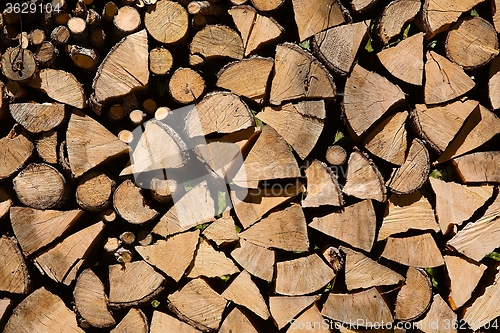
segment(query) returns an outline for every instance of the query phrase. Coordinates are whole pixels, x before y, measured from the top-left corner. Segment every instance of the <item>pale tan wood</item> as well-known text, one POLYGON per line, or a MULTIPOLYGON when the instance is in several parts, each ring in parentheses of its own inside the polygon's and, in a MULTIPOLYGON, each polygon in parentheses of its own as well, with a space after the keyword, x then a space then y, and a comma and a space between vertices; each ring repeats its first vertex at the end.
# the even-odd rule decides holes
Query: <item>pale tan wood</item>
POLYGON ((153 74, 158 75, 164 75, 168 73, 171 69, 173 65, 173 57, 171 53, 168 49, 162 47, 158 47, 153 49, 149 53, 149 69, 153 74))
POLYGON ((345 149, 342 146, 338 145, 331 145, 327 150, 325 158, 328 163, 334 165, 343 165, 347 160, 347 153, 345 149))
POLYGON ((70 33, 72 39, 79 42, 84 42, 87 40, 88 36, 88 30, 86 22, 83 18, 75 16, 69 18, 66 24, 70 33))
POLYGON ((212 223, 203 231, 203 235, 209 240, 213 241, 218 246, 225 245, 236 242, 240 239, 237 233, 234 219, 230 216, 223 216, 212 223))
POLYGON ((430 177, 429 180, 436 197, 436 201, 435 208, 437 220, 444 235, 454 228, 454 225, 461 226, 463 222, 471 218, 475 212, 487 202, 493 196, 493 186, 484 185, 482 186, 469 186, 458 184, 454 182, 445 182, 441 180, 430 177))
POLYGON ((280 7, 285 1, 283 0, 251 0, 251 2, 255 8, 256 8, 261 11, 271 11, 276 9, 280 7))
POLYGON ((304 214, 300 205, 293 204, 281 211, 271 213, 270 215, 239 234, 239 237, 260 246, 271 248, 281 249, 287 251, 307 251, 309 247, 309 242, 307 232, 307 226, 304 214))
POLYGON ((367 155, 355 147, 349 158, 348 163, 346 182, 343 190, 344 194, 361 199, 372 199, 380 202, 384 202, 387 200, 386 189, 381 175, 374 163, 369 159, 367 155))
POLYGON ((465 183, 474 182, 500 182, 500 169, 496 167, 500 164, 500 152, 496 151, 488 151, 484 152, 479 152, 461 156, 452 160, 459 176, 465 183))
POLYGON ((242 267, 251 274, 266 281, 271 282, 274 275, 275 255, 274 251, 258 245, 256 245, 241 238, 240 242, 240 246, 234 249, 231 253, 231 257, 242 267))
POLYGON ((376 218, 374 209, 371 200, 364 200, 349 206, 345 206, 343 210, 332 213, 323 217, 315 217, 309 226, 334 238, 338 239, 355 247, 369 252, 373 246, 376 229, 376 218))
POLYGON ((37 46, 41 44, 46 39, 46 35, 44 30, 40 29, 33 29, 29 34, 29 41, 31 45, 37 46))
POLYGON ((257 329, 254 326, 247 316, 240 311, 236 306, 226 317, 223 322, 218 332, 221 333, 244 332, 247 333, 258 333, 257 329))
POLYGON ((43 210, 39 210, 26 207, 12 207, 10 210, 10 218, 13 230, 17 240, 25 256, 29 256, 45 246, 51 243, 62 235, 70 228, 75 225, 84 212, 78 209, 69 211, 43 210))
POLYGON ((104 245, 104 250, 109 253, 113 253, 117 251, 120 247, 122 243, 118 238, 112 237, 108 237, 108 238, 105 244, 104 245))
POLYGON ((160 203, 171 203, 173 194, 180 189, 178 182, 173 179, 163 179, 153 178, 150 183, 150 192, 153 199, 160 203))
POLYGON ((29 50, 25 49, 21 47, 10 47, 2 54, 0 62, 1 62, 1 71, 4 76, 11 80, 20 82, 28 80, 33 77, 37 69, 37 65, 33 53, 29 50))
POLYGON ((305 171, 307 182, 307 194, 306 199, 302 201, 302 207, 318 207, 324 205, 343 206, 344 202, 339 184, 335 175, 327 166, 327 165, 315 159, 310 166, 305 171))
POLYGON ((22 126, 30 132, 37 133, 48 131, 60 125, 64 119, 65 113, 64 105, 55 103, 45 103, 41 104, 35 103, 14 103, 9 105, 10 113, 15 120, 22 126))
POLYGON ((444 260, 432 236, 428 232, 421 235, 399 238, 388 237, 384 250, 381 256, 388 259, 407 266, 424 268, 444 266, 444 260))
POLYGON ((119 238, 125 245, 129 245, 129 246, 134 244, 136 240, 136 237, 134 233, 130 231, 126 231, 122 233, 121 233, 119 237, 119 238))
POLYGON ((395 308, 395 318, 404 321, 411 321, 421 316, 430 306, 433 292, 431 282, 429 277, 425 271, 412 267, 407 270, 405 284, 399 291, 396 299, 395 308))
MULTIPOLYGON (((400 34, 405 24, 413 21, 413 20, 420 10, 421 6, 421 2, 417 0, 396 0, 387 5, 382 12, 377 22, 375 32, 377 36, 385 46, 388 44, 390 40, 400 34)), ((424 41, 419 36, 420 42, 424 41)))
POLYGON ((215 250, 209 242, 205 238, 201 238, 195 257, 187 276, 189 278, 195 278, 203 276, 210 278, 236 274, 240 271, 235 265, 232 260, 227 257, 224 252, 215 250))
POLYGON ((500 57, 495 57, 492 61, 489 68, 488 94, 491 105, 493 110, 496 110, 500 108, 500 99, 499 95, 500 87, 500 57))
POLYGON ((144 261, 136 261, 134 262, 112 265, 109 266, 109 306, 117 308, 136 306, 148 302, 159 294, 163 289, 164 277, 158 273, 148 264, 144 261))
POLYGON ((195 251, 197 247, 200 231, 198 230, 191 232, 187 232, 172 236, 166 240, 159 240, 152 245, 140 246, 136 246, 135 250, 142 256, 145 261, 159 269, 172 278, 177 282, 181 279, 184 273, 193 260, 195 251), (165 257, 170 257, 168 261, 164 260, 165 257))
POLYGON ((367 11, 374 6, 377 2, 377 0, 352 0, 351 5, 352 10, 358 13, 362 13, 367 11))
POLYGON ((82 325, 88 325, 99 328, 109 327, 115 325, 115 321, 107 307, 107 298, 103 284, 99 278, 95 274, 92 270, 86 268, 79 276, 77 280, 73 294, 76 310, 82 319, 82 325))
POLYGON ((0 220, 5 218, 9 213, 13 205, 13 199, 14 199, 12 194, 4 188, 0 187, 0 220))
POLYGON ((332 99, 336 96, 336 89, 335 84, 331 75, 321 63, 309 53, 296 44, 285 43, 276 46, 275 67, 275 74, 272 81, 270 96, 270 104, 275 105, 281 105, 284 101, 288 101, 300 99, 317 99, 321 98, 332 99))
POLYGON ((88 48, 83 47, 75 45, 70 45, 72 46, 68 46, 66 50, 69 51, 69 54, 74 65, 85 70, 89 71, 95 69, 100 60, 99 56, 94 49, 88 48))
POLYGON ((67 308, 62 299, 48 291, 43 286, 24 299, 14 310, 12 315, 6 325, 4 331, 6 333, 25 333, 40 332, 63 333, 85 333, 82 329, 78 327, 75 314, 71 310, 67 308))
POLYGON ((147 319, 143 312, 139 309, 131 308, 126 315, 122 320, 114 329, 109 332, 111 333, 148 333, 149 329, 147 319))
POLYGON ((499 32, 500 32, 500 2, 497 0, 493 0, 491 3, 491 7, 493 23, 496 31, 499 32))
POLYGON ((36 60, 39 64, 45 66, 51 66, 59 54, 59 52, 55 45, 51 42, 45 41, 40 45, 35 48, 35 52, 34 55, 36 60))
POLYGON ((324 325, 326 324, 317 305, 314 304, 305 311, 292 323, 290 327, 286 332, 289 333, 298 332, 321 333, 330 333, 331 331, 328 325, 324 325))
POLYGON ((38 155, 45 163, 52 164, 57 164, 58 160, 58 154, 57 150, 58 144, 58 133, 56 130, 52 130, 41 134, 36 143, 36 148, 38 155))
POLYGON ((117 262, 122 264, 131 263, 133 259, 134 256, 132 251, 129 250, 122 247, 120 247, 114 252, 114 256, 115 256, 117 262))
POLYGON ((219 326, 222 320, 222 315, 227 303, 227 301, 216 292, 202 279, 193 279, 180 289, 167 297, 168 305, 169 309, 175 313, 182 320, 202 331, 206 332, 216 330, 219 326))
POLYGON ((287 325, 294 318, 306 308, 308 307, 318 299, 318 295, 312 295, 308 296, 271 296, 269 299, 269 308, 273 319, 276 323, 279 329, 281 329, 287 325))
POLYGON ((12 306, 12 302, 10 299, 6 298, 2 298, 1 300, 0 298, 0 323, 3 325, 7 320, 8 319, 7 316, 10 312, 12 306))
POLYGON ((141 16, 137 9, 133 7, 129 6, 120 7, 117 13, 113 18, 113 23, 117 31, 119 36, 123 36, 128 35, 135 32, 140 29, 141 23, 141 16))
POLYGON ((485 265, 467 260, 464 258, 457 256, 446 255, 444 258, 448 275, 450 282, 450 293, 448 298, 448 302, 453 310, 456 310, 465 304, 470 299, 473 292, 477 286, 487 267, 485 265))
POLYGON ((419 230, 431 230, 437 233, 440 229, 436 221, 434 210, 426 197, 418 190, 410 194, 399 196, 392 194, 389 198, 384 214, 381 227, 378 232, 377 242, 383 240, 394 234, 402 233, 412 229, 419 230))
POLYGON ((86 172, 111 158, 118 156, 129 151, 129 147, 110 132, 102 125, 92 118, 75 110, 71 116, 66 134, 67 146, 69 162, 73 175, 77 177, 81 176, 86 172))
POLYGON ((324 250, 322 254, 324 258, 325 258, 327 262, 333 269, 335 273, 337 273, 343 268, 345 263, 345 259, 340 250, 334 246, 330 246, 324 250))
POLYGON ((39 89, 45 93, 55 101, 75 107, 79 109, 86 107, 87 103, 85 94, 82 85, 73 74, 60 70, 47 68, 41 70, 34 79, 30 82, 30 86, 39 89))
POLYGON ((190 68, 179 67, 173 74, 170 79, 169 84, 169 90, 170 94, 175 101, 181 104, 188 104, 193 102, 199 98, 203 93, 205 89, 205 82, 203 78, 199 73, 195 71, 190 68))
POLYGON ((446 102, 463 95, 469 91, 475 86, 475 82, 468 76, 460 66, 450 61, 444 57, 432 51, 426 53, 425 74, 424 99, 426 104, 438 104, 446 102))
POLYGON ((212 141, 207 143, 203 143, 196 146, 194 150, 197 156, 218 176, 222 179, 232 179, 231 175, 232 165, 241 165, 243 156, 239 145, 235 143, 229 142, 212 141))
POLYGON ((341 245, 340 250, 345 253, 346 257, 345 262, 345 281, 348 291, 359 289, 368 289, 372 287, 400 284, 401 281, 404 281, 404 277, 387 267, 376 262, 376 261, 361 253, 342 246, 341 245))
POLYGON ((26 294, 30 291, 31 283, 30 276, 23 256, 18 246, 17 241, 13 238, 9 238, 5 235, 0 238, 0 259, 3 264, 0 269, 0 291, 16 294, 26 294))
POLYGON ((415 324, 422 332, 427 333, 436 333, 442 331, 443 327, 448 332, 453 333, 457 332, 457 329, 453 324, 446 328, 445 323, 458 323, 457 319, 458 317, 448 305, 442 298, 438 293, 433 298, 432 304, 429 310, 426 315, 422 320, 415 322, 415 324))
POLYGON ((388 324, 393 322, 393 317, 386 303, 380 294, 375 288, 373 288, 366 290, 351 294, 344 294, 330 293, 325 303, 321 312, 322 315, 331 319, 345 323, 353 323, 361 322, 361 326, 366 326, 366 322, 377 323, 383 323, 388 324))
POLYGON ((335 278, 335 272, 316 254, 311 254, 311 255, 287 261, 276 263, 276 270, 275 293, 288 296, 297 296, 310 294, 317 291, 326 285, 335 278))
MULTIPOLYGON (((423 49, 424 33, 419 33, 403 40, 393 47, 387 48, 378 53, 377 56, 384 67, 395 77, 407 83, 419 86, 423 85, 422 84, 424 69, 423 49)), ((391 3, 411 3, 420 6, 420 2, 412 0, 398 0, 391 3)))
POLYGON ((150 333, 162 333, 167 331, 174 333, 199 333, 200 331, 189 325, 165 313, 158 311, 154 311, 153 316, 151 322, 150 333))
POLYGON ((244 48, 242 39, 237 32, 226 26, 222 25, 207 25, 207 26, 195 34, 190 45, 190 64, 192 66, 204 63, 206 61, 223 57, 228 58, 241 60, 244 55, 244 48), (195 61, 193 57, 198 57, 200 60, 195 61))
POLYGON ((18 125, 15 125, 8 134, 0 139, 0 180, 2 180, 10 177, 20 170, 33 153, 34 145, 28 136, 28 133, 18 125))
POLYGON ((110 205, 110 199, 113 192, 114 192, 116 183, 106 175, 102 173, 91 172, 81 178, 76 189, 75 197, 78 204, 83 209, 91 211, 100 211, 106 208, 110 205))
POLYGON ((55 246, 40 255, 34 259, 35 264, 42 274, 46 275, 55 281, 69 286, 76 278, 77 272, 90 254, 90 250, 94 247, 104 227, 104 222, 98 222, 69 236, 55 246))
POLYGON ((54 28, 51 32, 50 36, 50 40, 53 44, 58 45, 63 45, 67 43, 70 37, 70 32, 68 28, 64 25, 59 25, 54 28))
POLYGON ((311 40, 311 46, 314 53, 328 68, 337 74, 344 76, 348 74, 352 68, 357 53, 362 42, 366 39, 369 27, 369 20, 363 22, 351 23, 330 28, 315 34, 311 40))
POLYGON ((430 167, 430 157, 427 149, 421 140, 416 138, 412 142, 405 160, 401 167, 394 172, 388 182, 388 186, 393 193, 400 195, 405 194, 409 194, 421 188, 429 177, 430 167))
POLYGON ((379 119, 392 108, 404 101, 404 93, 398 86, 390 82, 382 76, 374 72, 369 71, 357 64, 356 64, 347 79, 344 94, 343 110, 348 123, 357 136, 361 136, 365 132, 379 119))
POLYGON ((159 213, 155 209, 151 208, 145 199, 140 188, 135 185, 131 180, 127 180, 120 184, 113 195, 113 205, 117 213, 128 222, 132 224, 143 224, 148 222, 157 217, 159 213))
POLYGON ((340 333, 406 333, 406 330, 395 327, 392 329, 388 328, 372 329, 357 329, 351 328, 350 329, 348 325, 339 325, 338 329, 339 329, 340 333))
POLYGON ((189 24, 188 14, 185 8, 175 1, 162 0, 157 2, 155 6, 148 6, 144 18, 144 24, 148 32, 153 38, 162 43, 171 44, 181 41, 187 35, 189 24), (167 16, 171 19, 166 20, 167 16))

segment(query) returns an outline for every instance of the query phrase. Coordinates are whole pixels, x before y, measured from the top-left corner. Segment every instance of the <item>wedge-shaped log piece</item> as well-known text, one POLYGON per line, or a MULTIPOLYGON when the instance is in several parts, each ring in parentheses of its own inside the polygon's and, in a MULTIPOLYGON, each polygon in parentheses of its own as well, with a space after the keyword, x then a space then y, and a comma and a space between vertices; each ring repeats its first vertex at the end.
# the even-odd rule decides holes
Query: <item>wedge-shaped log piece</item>
POLYGON ((349 157, 346 183, 342 191, 347 195, 353 196, 362 199, 373 199, 380 202, 384 202, 387 200, 386 193, 386 188, 381 175, 374 163, 370 160, 366 154, 356 148, 355 148, 349 157))
POLYGON ((230 301, 247 308, 260 317, 265 320, 269 319, 270 314, 265 301, 259 289, 252 280, 250 274, 244 270, 238 275, 224 291, 221 296, 230 301))
POLYGON ((308 307, 318 299, 318 295, 312 295, 308 296, 271 296, 269 299, 269 306, 270 312, 279 329, 281 329, 291 322, 291 320, 308 307))
POLYGON ((110 99, 125 95, 138 88, 146 86, 149 80, 149 68, 148 59, 149 55, 148 48, 148 42, 146 30, 142 30, 133 34, 127 36, 117 43, 110 51, 99 67, 93 82, 93 94, 90 98, 100 104, 105 102, 110 99))
POLYGON ((12 207, 10 210, 10 217, 12 226, 14 233, 25 256, 29 256, 38 250, 52 242, 59 237, 75 224, 78 219, 82 216, 83 212, 79 209, 69 211, 39 210, 26 207, 12 207))
POLYGON ((103 283, 100 280, 91 269, 85 269, 79 276, 77 280, 73 294, 75 302, 75 306, 77 313, 81 316, 83 323, 84 323, 93 327, 103 328, 115 325, 115 321, 108 309, 108 302, 103 283))
POLYGON ((381 40, 384 45, 388 44, 390 40, 400 34, 405 24, 412 21, 418 13, 421 7, 421 2, 417 0, 396 0, 388 4, 384 9, 375 26, 375 35, 381 40))
POLYGON ((352 10, 359 14, 367 12, 370 9, 379 1, 377 0, 352 0, 350 4, 351 4, 351 6, 352 10))
POLYGON ((481 260, 488 254, 498 247, 498 233, 500 230, 500 208, 497 208, 486 213, 485 215, 475 222, 469 223, 450 240, 447 244, 467 257, 479 262, 481 260))
POLYGON ((408 112, 400 112, 389 116, 385 119, 370 132, 363 141, 364 147, 374 155, 395 165, 402 165, 405 160, 405 155, 407 148, 407 132, 405 127, 405 123, 408 116, 408 112))
POLYGON ((325 323, 320 311, 315 304, 301 314, 298 318, 294 320, 290 327, 286 332, 289 333, 295 333, 305 332, 314 333, 330 333, 331 331, 325 323))
POLYGON ((255 333, 259 333, 255 327, 245 314, 243 314, 236 306, 227 316, 219 329, 218 333, 231 333, 236 332, 255 333))
POLYGON ((307 251, 309 246, 306 220, 300 204, 293 204, 281 211, 271 213, 269 216, 263 219, 246 230, 240 233, 239 237, 250 242, 263 247, 281 249, 287 251, 307 251))
POLYGON ((111 307, 120 308, 135 306, 145 303, 149 301, 163 290, 164 277, 158 273, 146 262, 142 260, 128 263, 112 265, 109 266, 109 303, 111 307))
POLYGON ((27 294, 31 284, 29 275, 25 261, 15 239, 11 239, 6 236, 2 236, 0 239, 0 261, 3 263, 0 269, 0 291, 18 294, 27 294))
POLYGON ((159 213, 148 205, 142 193, 142 190, 138 187, 130 180, 127 180, 120 184, 113 195, 113 204, 116 211, 123 219, 132 224, 143 224, 148 222, 157 217, 159 213))
POLYGON ((411 145, 407 156, 406 157, 405 161, 401 167, 395 171, 388 183, 388 186, 392 192, 399 195, 412 193, 421 188, 426 181, 427 181, 430 169, 430 160, 429 153, 422 141, 418 139, 414 139, 411 145))
POLYGON ((419 317, 429 308, 432 297, 432 287, 430 279, 426 272, 420 269, 410 267, 407 272, 404 286, 400 290, 396 298, 395 311, 395 319, 406 321, 410 321, 419 317))
POLYGON ((374 72, 369 71, 357 64, 356 64, 347 79, 344 94, 343 108, 346 120, 356 135, 360 136, 366 131, 390 109, 403 102, 405 97, 403 91, 396 85, 392 83, 382 76, 374 72))
POLYGON ((341 246, 340 250, 346 254, 345 265, 345 282, 348 290, 350 291, 356 289, 367 289, 373 287, 399 284, 400 282, 404 280, 404 277, 384 265, 378 263, 360 252, 354 251, 346 247, 341 246))
POLYGON ((163 0, 158 2, 154 1, 155 5, 153 6, 148 6, 144 18, 144 24, 149 34, 160 43, 171 44, 175 43, 183 39, 187 34, 189 26, 189 20, 188 13, 184 7, 179 3, 172 1, 163 0))
POLYGON ((306 158, 315 146, 322 132, 324 125, 324 119, 326 114, 324 101, 306 101, 295 104, 289 103, 276 108, 267 107, 262 111, 258 113, 256 117, 268 125, 272 127, 289 143, 302 159, 306 158), (319 113, 318 117, 310 114, 310 110, 319 113))
POLYGON ((8 298, 3 298, 1 299, 0 300, 0 323, 5 323, 7 319, 7 316, 11 314, 10 313, 12 305, 12 300, 8 298))
POLYGON ((231 257, 242 267, 251 274, 266 281, 271 282, 273 278, 274 273, 275 255, 274 251, 261 246, 256 245, 241 238, 240 243, 240 247, 238 247, 231 252, 231 257))
POLYGON ((307 197, 302 203, 302 207, 318 207, 324 205, 343 206, 344 202, 341 190, 336 177, 326 164, 317 160, 314 160, 311 165, 307 168, 305 172, 307 179, 307 197))
POLYGON ((217 75, 217 86, 229 90, 235 94, 248 98, 257 103, 262 104, 267 96, 267 86, 272 69, 274 65, 274 60, 271 58, 254 57, 230 63, 221 69, 217 75))
POLYGON ((229 215, 223 216, 212 223, 203 231, 203 235, 209 240, 214 241, 217 246, 225 245, 231 243, 237 242, 239 239, 238 233, 236 232, 236 228, 234 219, 229 215))
POLYGON ((251 2, 255 8, 259 10, 260 11, 271 11, 276 9, 280 7, 285 1, 286 0, 251 0, 251 2))
POLYGON ((42 133, 36 142, 36 150, 41 159, 46 163, 51 164, 58 164, 58 147, 59 143, 58 138, 59 134, 56 130, 52 130, 47 132, 42 133))
POLYGON ((76 275, 79 269, 89 255, 92 249, 104 227, 104 222, 98 222, 71 235, 55 246, 34 259, 35 264, 43 275, 45 274, 55 281, 69 286, 76 278, 76 275))
POLYGON ((9 105, 10 113, 15 120, 28 131, 34 133, 38 133, 48 131, 60 125, 64 119, 65 115, 65 107, 63 104, 51 103, 44 103, 40 104, 36 103, 14 103, 9 105))
POLYGON ((102 125, 92 118, 80 112, 75 110, 71 116, 66 134, 66 141, 69 163, 72 172, 75 177, 79 177, 89 170, 114 157, 130 151, 128 145, 123 142, 110 132, 102 125))
POLYGON ((87 105, 87 101, 82 84, 76 79, 74 75, 62 70, 46 68, 41 70, 37 75, 30 83, 30 85, 46 93, 49 97, 58 102, 72 106, 79 109, 84 109, 87 105))
POLYGON ((500 168, 497 167, 500 163, 500 151, 488 151, 484 152, 479 152, 461 156, 452 160, 459 176, 464 183, 485 182, 500 183, 500 168))
POLYGON ((286 43, 276 46, 275 69, 275 73, 272 82, 270 97, 270 103, 273 105, 280 105, 285 101, 290 101, 300 99, 319 99, 324 98, 333 99, 336 95, 336 88, 332 76, 327 70, 316 58, 296 44, 286 43))
POLYGON ((7 323, 3 332, 8 333, 25 333, 40 332, 63 333, 84 333, 84 331, 78 327, 75 314, 71 310, 67 308, 63 301, 57 296, 48 291, 42 287, 35 291, 23 300, 14 310, 12 315, 7 323))
POLYGON ((465 221, 471 218, 475 211, 476 211, 485 204, 487 200, 491 198, 493 194, 493 186, 484 185, 482 186, 469 186, 458 184, 454 182, 446 182, 431 177, 429 180, 436 197, 436 204, 435 208, 437 219, 443 234, 447 234, 454 225, 460 226, 465 221))
POLYGON ((432 51, 429 51, 426 56, 427 60, 425 66, 425 75, 424 98, 426 104, 440 104, 451 100, 463 95, 469 91, 475 86, 475 82, 468 76, 460 66, 450 61, 444 57, 432 51))
POLYGON ((444 260, 439 249, 436 244, 433 238, 429 233, 425 233, 425 234, 403 238, 397 238, 389 237, 383 252, 381 256, 388 259, 399 263, 405 265, 413 267, 419 267, 423 268, 436 267, 444 265, 444 260))
POLYGON ((106 208, 111 204, 111 198, 116 186, 116 182, 103 173, 97 172, 90 172, 79 180, 75 194, 75 198, 79 206, 86 210, 94 212, 101 211, 106 208))
MULTIPOLYGON (((384 67, 395 77, 407 83, 418 86, 422 86, 424 68, 423 51, 423 41, 424 37, 423 33, 419 33, 403 40, 394 47, 387 48, 378 53, 377 56, 384 67)), ((411 0, 400 0, 390 3, 412 3, 420 6, 420 2, 411 0)))
POLYGON ((491 63, 489 71, 488 92, 489 99, 493 110, 498 110, 500 107, 500 93, 499 95, 500 89, 500 57, 495 57, 491 63))
POLYGON ((340 240, 352 246, 370 252, 373 245, 376 229, 376 215, 371 200, 365 200, 346 207, 340 211, 332 213, 323 217, 315 217, 309 226, 332 237, 340 240))
POLYGON ((222 315, 226 306, 227 301, 210 287, 203 279, 194 279, 189 282, 182 288, 167 297, 168 304, 168 308, 178 316, 182 320, 202 331, 209 332, 218 329, 222 319, 222 315))
POLYGON ((338 0, 330 0, 319 2, 312 2, 305 0, 292 0, 295 20, 299 34, 299 39, 301 42, 315 34, 328 28, 339 25, 351 20, 349 13, 338 0))
MULTIPOLYGON (((244 5, 230 8, 228 12, 231 16, 236 26, 242 37, 243 43, 245 50, 245 57, 262 47, 276 41, 281 38, 284 33, 284 30, 278 22, 271 17, 260 15, 253 7, 244 5)), ((276 0, 282 2, 284 0, 276 0)))
POLYGON ((323 307, 321 314, 326 317, 344 323, 356 323, 363 327, 367 327, 369 323, 384 323, 383 326, 393 322, 393 317, 389 308, 380 294, 374 287, 367 290, 350 294, 337 294, 333 293, 329 294, 328 298, 323 307))
POLYGON ((237 32, 226 26, 222 25, 207 25, 207 26, 195 34, 190 45, 190 66, 199 65, 210 60, 223 57, 241 60, 244 56, 244 51, 243 40, 237 32))
POLYGON ((461 257, 448 255, 444 257, 446 268, 450 282, 450 293, 448 299, 450 306, 453 310, 456 310, 465 304, 471 297, 472 293, 477 286, 487 267, 482 264, 467 260, 461 257))
POLYGON ((434 210, 426 197, 419 191, 416 191, 411 194, 399 196, 395 194, 391 195, 385 210, 382 225, 379 230, 377 241, 383 240, 394 234, 405 232, 412 229, 417 230, 431 230, 437 233, 440 229, 436 221, 434 210))
POLYGON ((165 313, 158 311, 154 311, 153 316, 151 322, 150 333, 161 333, 165 332, 180 333, 199 333, 200 331, 189 325, 165 313))
POLYGON ((131 308, 127 314, 122 320, 114 329, 109 332, 112 333, 126 333, 130 332, 139 333, 148 333, 149 329, 147 319, 143 312, 140 310, 135 308, 131 308))
POLYGON ((0 139, 0 180, 8 178, 15 174, 26 162, 32 155, 34 149, 34 145, 28 137, 28 133, 16 124, 7 136, 0 139))
POLYGON ((441 105, 429 107, 423 104, 417 104, 411 114, 412 120, 420 136, 428 142, 433 149, 439 152, 443 152, 458 133, 471 113, 478 107, 479 102, 471 100, 458 100, 441 105))
MULTIPOLYGON (((429 310, 426 315, 422 320, 415 322, 415 323, 420 330, 425 333, 432 333, 436 332, 436 323, 443 323, 440 325, 445 326, 444 322, 445 323, 457 323, 457 315, 442 298, 438 293, 433 298, 432 304, 429 310)), ((457 332, 457 328, 450 324, 451 328, 447 332, 453 333, 457 332)))
POLYGON ((177 282, 181 279, 184 273, 191 263, 194 257, 194 253, 197 248, 200 230, 182 233, 171 237, 166 240, 159 240, 154 244, 146 246, 136 246, 135 249, 141 255, 145 261, 159 269, 172 278, 177 282), (170 258, 169 260, 165 260, 166 257, 170 258))
POLYGON ((277 263, 276 273, 275 292, 278 294, 290 296, 295 296, 306 295, 317 291, 326 285, 335 278, 335 274, 331 267, 326 264, 316 253, 305 257, 277 263))
POLYGON ((343 165, 347 160, 347 153, 345 149, 342 146, 338 145, 331 145, 327 150, 326 155, 325 157, 327 162, 332 165, 343 165))
POLYGON ((239 272, 239 270, 235 265, 232 260, 227 257, 224 252, 216 251, 206 239, 202 238, 199 245, 191 268, 187 276, 189 278, 196 278, 202 276, 210 278, 228 275, 232 275, 239 272))
POLYGON ((13 194, 12 194, 4 189, 4 188, 0 187, 0 220, 4 218, 8 215, 13 204, 13 194))
POLYGON ((339 75, 344 76, 348 74, 353 66, 356 55, 361 44, 366 38, 369 26, 368 20, 363 22, 351 23, 330 28, 315 34, 311 40, 311 46, 314 53, 326 66, 329 69, 339 75))

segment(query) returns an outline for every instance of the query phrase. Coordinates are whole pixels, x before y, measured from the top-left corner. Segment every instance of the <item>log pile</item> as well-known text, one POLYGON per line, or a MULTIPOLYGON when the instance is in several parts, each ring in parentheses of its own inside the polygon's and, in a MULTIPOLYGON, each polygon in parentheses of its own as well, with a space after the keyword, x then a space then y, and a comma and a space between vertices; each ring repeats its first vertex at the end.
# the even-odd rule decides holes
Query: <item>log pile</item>
POLYGON ((211 0, 207 1, 171 0, 22 0, 0 4, 0 330, 6 333, 57 332, 184 332, 259 333, 290 332, 498 332, 500 328, 500 120, 495 112, 500 108, 500 0, 351 0, 211 0))

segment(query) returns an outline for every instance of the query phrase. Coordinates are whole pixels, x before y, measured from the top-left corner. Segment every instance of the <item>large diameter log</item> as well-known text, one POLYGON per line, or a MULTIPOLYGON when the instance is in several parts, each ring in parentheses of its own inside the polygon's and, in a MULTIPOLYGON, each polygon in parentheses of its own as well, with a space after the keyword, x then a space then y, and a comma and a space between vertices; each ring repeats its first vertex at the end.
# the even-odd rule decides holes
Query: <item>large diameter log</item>
POLYGON ((2 180, 10 177, 20 170, 33 153, 34 145, 27 136, 29 134, 18 125, 16 125, 9 133, 7 136, 0 139, 0 180, 2 180))
POLYGON ((483 152, 479 152, 461 156, 454 159, 453 162, 460 178, 466 183, 483 182, 500 183, 500 169, 497 167, 500 162, 500 152, 496 151, 487 151, 483 152))
POLYGON ((65 108, 63 104, 49 103, 38 104, 36 103, 14 103, 9 105, 10 112, 13 118, 27 130, 33 133, 38 133, 51 130, 61 124, 65 117, 65 108))
POLYGON ((259 333, 254 325, 245 314, 236 307, 227 315, 218 332, 221 333, 243 332, 250 333, 259 333))
POLYGON ((32 52, 26 49, 19 47, 13 48, 8 48, 3 54, 1 58, 1 68, 2 74, 11 80, 16 81, 25 81, 31 78, 36 73, 37 67, 35 59, 32 52))
POLYGON ((164 0, 160 0, 153 6, 148 6, 144 19, 145 26, 148 32, 153 38, 162 43, 169 44, 176 43, 185 37, 188 31, 189 23, 188 13, 185 8, 178 3, 173 1, 164 0), (167 21, 166 18, 170 18, 167 21))
POLYGON ((82 84, 78 81, 74 75, 65 71, 61 70, 47 68, 40 71, 34 79, 30 82, 30 86, 37 88, 44 92, 55 101, 69 105, 79 109, 83 109, 87 105, 87 101, 82 84))
POLYGON ((3 235, 0 239, 0 259, 3 264, 0 270, 0 291, 16 294, 28 294, 31 284, 30 278, 25 261, 16 241, 14 238, 9 238, 3 235))

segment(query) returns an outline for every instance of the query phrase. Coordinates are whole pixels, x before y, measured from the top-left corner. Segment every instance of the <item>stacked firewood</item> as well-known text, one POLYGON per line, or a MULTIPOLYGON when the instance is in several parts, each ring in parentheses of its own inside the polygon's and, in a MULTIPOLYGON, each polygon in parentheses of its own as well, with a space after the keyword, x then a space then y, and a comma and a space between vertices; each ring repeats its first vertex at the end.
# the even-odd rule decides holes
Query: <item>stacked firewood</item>
POLYGON ((500 311, 500 196, 500 120, 494 111, 500 108, 499 0, 349 0, 217 0, 203 1, 175 0, 52 0, 13 1, 0 4, 0 55, 0 330, 6 333, 58 332, 183 332, 259 333, 286 332, 498 332, 500 311))

